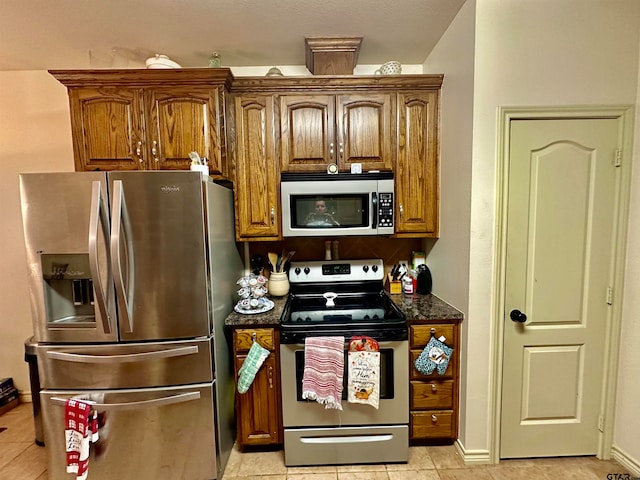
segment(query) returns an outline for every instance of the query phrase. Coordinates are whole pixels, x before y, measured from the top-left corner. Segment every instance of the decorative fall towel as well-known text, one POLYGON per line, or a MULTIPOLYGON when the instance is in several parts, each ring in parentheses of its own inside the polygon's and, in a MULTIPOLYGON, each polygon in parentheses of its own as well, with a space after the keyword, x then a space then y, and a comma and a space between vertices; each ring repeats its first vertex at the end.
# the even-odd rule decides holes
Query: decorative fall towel
POLYGON ((377 409, 379 408, 379 381, 380 359, 379 346, 377 341, 371 337, 363 336, 355 336, 350 339, 348 358, 348 393, 347 398, 348 402, 353 403, 368 404, 377 409))
POLYGON ((448 347, 441 341, 432 336, 431 338, 415 362, 415 366, 418 371, 425 375, 431 375, 435 369, 439 375, 443 375, 446 371, 453 348, 448 347))
POLYGON ((303 389, 302 398, 316 401, 324 405, 326 409, 334 409, 343 410, 341 405, 344 369, 344 337, 307 337, 305 341, 303 381, 303 389))
POLYGON ((379 384, 380 352, 364 351, 358 351, 354 352, 350 351, 348 355, 348 402, 353 403, 368 404, 377 409, 379 408, 379 384))
POLYGON ((270 352, 255 341, 254 341, 245 360, 240 368, 238 372, 238 383, 237 388, 239 393, 243 394, 247 392, 255 378, 255 376, 267 357, 269 356, 270 352))
POLYGON ((88 466, 89 448, 90 442, 94 442, 98 440, 98 429, 97 414, 91 408, 92 402, 71 398, 66 400, 65 407, 65 429, 67 468, 67 473, 75 473, 77 480, 86 480, 88 473, 88 466))

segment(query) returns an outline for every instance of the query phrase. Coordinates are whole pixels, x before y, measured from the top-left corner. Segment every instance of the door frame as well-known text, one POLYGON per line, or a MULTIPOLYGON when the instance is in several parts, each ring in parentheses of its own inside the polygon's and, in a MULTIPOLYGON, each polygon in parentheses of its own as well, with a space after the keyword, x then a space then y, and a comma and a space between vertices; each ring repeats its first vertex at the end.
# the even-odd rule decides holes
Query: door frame
POLYGON ((612 450, 621 323, 622 319, 622 300, 629 208, 633 143, 633 107, 629 105, 607 106, 527 107, 498 107, 497 144, 495 240, 492 286, 494 293, 492 304, 491 324, 492 334, 490 396, 489 409, 490 419, 490 462, 497 465, 500 461, 500 443, 502 402, 501 397, 504 354, 504 327, 506 264, 506 246, 510 141, 510 126, 512 120, 571 119, 618 119, 621 123, 619 142, 622 147, 622 159, 620 176, 617 185, 618 196, 615 208, 614 267, 613 280, 614 292, 610 318, 606 331, 604 361, 604 373, 600 411, 603 425, 599 433, 597 457, 601 459, 611 459, 612 450))

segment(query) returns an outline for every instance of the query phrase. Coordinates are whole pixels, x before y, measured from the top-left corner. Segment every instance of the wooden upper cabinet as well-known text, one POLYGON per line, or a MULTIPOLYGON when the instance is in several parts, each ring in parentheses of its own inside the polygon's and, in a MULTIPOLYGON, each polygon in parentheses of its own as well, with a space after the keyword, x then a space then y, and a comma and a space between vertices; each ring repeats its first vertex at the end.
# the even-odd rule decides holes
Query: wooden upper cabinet
POLYGON ((147 144, 147 153, 150 157, 148 164, 151 169, 189 169, 190 161, 188 154, 195 150, 200 156, 208 158, 210 173, 225 174, 221 159, 218 101, 219 92, 216 88, 198 90, 188 87, 174 87, 165 89, 152 89, 144 92, 145 104, 145 116, 148 125, 147 144))
POLYGON ((281 146, 282 150, 281 167, 283 171, 323 171, 331 163, 336 163, 340 171, 349 172, 353 163, 361 163, 363 170, 390 170, 393 164, 391 143, 392 135, 393 103, 394 97, 389 93, 347 93, 339 95, 317 94, 284 95, 280 96, 281 129, 281 146))
POLYGON ((309 94, 301 95, 284 95, 280 96, 281 150, 281 165, 282 171, 317 171, 322 168, 326 169, 327 165, 335 162, 335 104, 333 95, 309 94))
POLYGON ((391 170, 393 165, 392 146, 394 119, 394 95, 387 93, 368 93, 366 94, 349 94, 337 96, 337 106, 336 110, 337 122, 338 160, 339 170, 349 172, 353 163, 361 163, 363 171, 374 170, 391 170))
POLYGON ((281 220, 279 195, 280 187, 280 172, 278 166, 276 137, 276 114, 274 98, 270 95, 247 95, 236 96, 234 100, 235 112, 235 150, 234 195, 236 218, 236 240, 263 240, 279 238, 281 220))
POLYGON ((133 70, 93 70, 49 71, 52 75, 67 87, 69 95, 75 163, 76 171, 109 170, 121 170, 190 169, 189 152, 196 151, 202 157, 208 157, 210 175, 227 177, 225 115, 225 99, 233 77, 228 69, 191 69, 133 70))
POLYGON ((72 129, 72 136, 76 171, 109 170, 129 170, 144 169, 145 165, 141 154, 137 154, 137 145, 141 148, 144 135, 141 107, 142 94, 140 89, 131 89, 109 88, 104 89, 88 88, 77 88, 69 91, 72 129))
POLYGON ((439 148, 438 144, 439 128, 439 90, 398 93, 398 123, 397 160, 394 170, 396 194, 396 225, 395 230, 397 236, 416 236, 437 237, 439 233, 439 148))

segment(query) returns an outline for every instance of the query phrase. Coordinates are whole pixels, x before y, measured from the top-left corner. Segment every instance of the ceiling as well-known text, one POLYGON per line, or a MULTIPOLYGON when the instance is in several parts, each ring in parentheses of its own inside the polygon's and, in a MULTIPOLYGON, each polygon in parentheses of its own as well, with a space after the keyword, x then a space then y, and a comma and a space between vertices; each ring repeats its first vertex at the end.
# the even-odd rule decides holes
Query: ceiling
POLYGON ((357 64, 362 65, 376 65, 392 59, 408 64, 422 64, 466 0, 125 0, 0 0, 0 70, 22 70, 144 67, 144 60, 156 53, 165 54, 183 67, 206 67, 212 51, 220 52, 222 66, 305 65, 304 37, 335 37, 354 36, 363 38, 357 64))

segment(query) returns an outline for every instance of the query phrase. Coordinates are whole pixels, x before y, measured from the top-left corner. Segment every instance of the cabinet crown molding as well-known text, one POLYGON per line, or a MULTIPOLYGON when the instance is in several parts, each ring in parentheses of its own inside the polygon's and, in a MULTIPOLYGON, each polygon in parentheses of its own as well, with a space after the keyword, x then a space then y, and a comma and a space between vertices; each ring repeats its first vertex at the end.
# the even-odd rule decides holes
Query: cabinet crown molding
POLYGON ((137 69, 81 70, 49 70, 48 72, 68 88, 72 87, 137 86, 167 86, 178 85, 208 87, 219 85, 225 85, 228 90, 234 81, 233 74, 229 68, 187 68, 185 69, 137 69))

